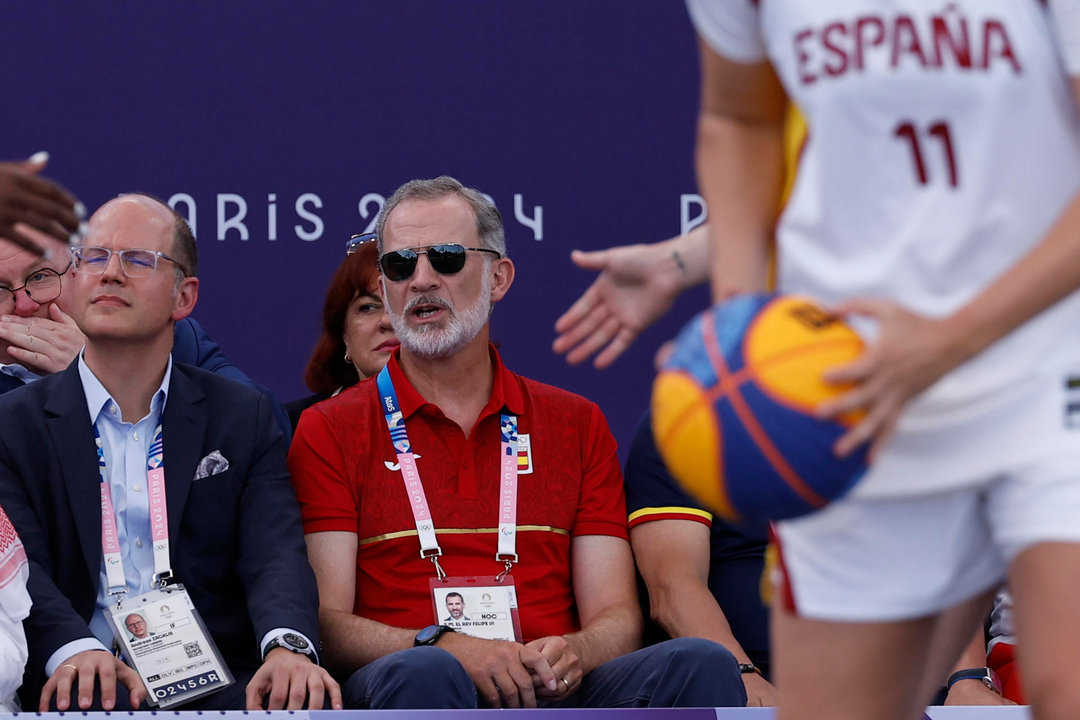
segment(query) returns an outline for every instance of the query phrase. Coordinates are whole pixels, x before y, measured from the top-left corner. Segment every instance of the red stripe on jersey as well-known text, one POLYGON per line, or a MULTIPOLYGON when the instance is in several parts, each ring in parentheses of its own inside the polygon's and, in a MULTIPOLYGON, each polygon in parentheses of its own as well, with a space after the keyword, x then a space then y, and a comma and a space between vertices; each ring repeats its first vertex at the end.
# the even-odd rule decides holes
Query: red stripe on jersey
POLYGON ((787 568, 785 563, 781 540, 774 526, 770 525, 770 540, 775 550, 780 577, 777 589, 782 608, 791 614, 798 614, 787 568))

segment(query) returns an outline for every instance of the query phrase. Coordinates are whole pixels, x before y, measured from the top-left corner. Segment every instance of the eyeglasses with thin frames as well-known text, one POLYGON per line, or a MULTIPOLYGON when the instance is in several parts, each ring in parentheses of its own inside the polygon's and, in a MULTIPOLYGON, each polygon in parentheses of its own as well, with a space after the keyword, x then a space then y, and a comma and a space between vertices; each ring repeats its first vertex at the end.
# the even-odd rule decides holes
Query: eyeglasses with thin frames
POLYGON ((27 297, 40 306, 58 298, 62 290, 62 277, 71 267, 70 263, 61 273, 51 268, 40 268, 26 277, 22 286, 14 289, 0 286, 0 311, 7 313, 14 309, 16 302, 16 294, 20 291, 24 291, 27 297))
POLYGON ((93 275, 100 275, 104 273, 114 253, 119 257, 121 269, 125 276, 130 278, 147 276, 157 269, 160 258, 169 261, 182 271, 184 277, 188 274, 186 268, 179 262, 163 252, 140 249, 115 250, 108 248, 89 246, 83 246, 72 249, 77 272, 93 275))

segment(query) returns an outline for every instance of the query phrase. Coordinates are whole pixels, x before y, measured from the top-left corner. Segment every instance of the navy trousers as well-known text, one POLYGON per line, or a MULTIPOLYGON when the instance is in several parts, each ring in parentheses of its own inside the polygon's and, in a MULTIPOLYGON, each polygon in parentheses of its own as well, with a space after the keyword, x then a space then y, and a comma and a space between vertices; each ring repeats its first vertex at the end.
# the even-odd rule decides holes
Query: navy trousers
MULTIPOLYGON (((614 659, 596 668, 586 676, 573 694, 559 702, 542 702, 541 707, 588 708, 651 707, 740 707, 746 704, 745 688, 736 661, 729 651, 714 642, 690 637, 663 642, 614 659)), ((466 671, 450 653, 437 647, 419 647, 396 652, 379 659, 356 671, 343 686, 344 707, 366 709, 453 709, 478 707, 477 691, 466 671)))

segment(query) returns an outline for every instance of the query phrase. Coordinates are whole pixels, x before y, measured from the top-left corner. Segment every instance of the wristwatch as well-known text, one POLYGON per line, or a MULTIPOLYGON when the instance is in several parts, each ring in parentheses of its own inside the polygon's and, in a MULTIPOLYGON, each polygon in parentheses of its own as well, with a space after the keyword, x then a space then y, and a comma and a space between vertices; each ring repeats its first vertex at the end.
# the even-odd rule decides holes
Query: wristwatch
POLYGON ((434 646, 442 635, 448 632, 457 632, 454 628, 444 625, 429 625, 418 632, 414 639, 414 647, 427 646, 434 646))
POLYGON ((263 657, 273 649, 280 647, 296 653, 311 656, 313 652, 311 645, 304 637, 298 634, 290 632, 287 632, 267 642, 266 650, 263 657))
POLYGON ((974 668, 964 669, 954 672, 949 678, 947 684, 947 690, 951 690, 952 687, 956 682, 969 679, 981 681, 986 687, 999 695, 1003 694, 1001 682, 994 670, 988 667, 982 667, 980 668, 974 668))

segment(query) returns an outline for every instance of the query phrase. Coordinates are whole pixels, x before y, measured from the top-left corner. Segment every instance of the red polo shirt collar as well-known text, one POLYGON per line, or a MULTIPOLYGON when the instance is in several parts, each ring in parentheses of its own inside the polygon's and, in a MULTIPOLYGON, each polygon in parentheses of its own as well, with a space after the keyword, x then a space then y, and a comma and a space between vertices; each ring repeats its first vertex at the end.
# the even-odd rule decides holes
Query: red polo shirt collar
MULTIPOLYGON (((524 401, 519 384, 514 374, 507 369, 494 345, 489 343, 489 354, 494 365, 494 376, 491 396, 478 417, 482 418, 493 413, 501 413, 504 408, 511 414, 519 416, 525 412, 524 401)), ((398 397, 398 404, 404 418, 408 418, 419 409, 429 404, 413 387, 404 374, 399 362, 400 346, 392 354, 388 364, 391 379, 398 397)))

